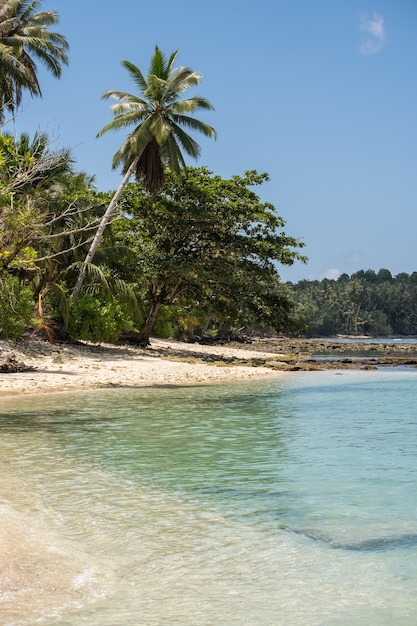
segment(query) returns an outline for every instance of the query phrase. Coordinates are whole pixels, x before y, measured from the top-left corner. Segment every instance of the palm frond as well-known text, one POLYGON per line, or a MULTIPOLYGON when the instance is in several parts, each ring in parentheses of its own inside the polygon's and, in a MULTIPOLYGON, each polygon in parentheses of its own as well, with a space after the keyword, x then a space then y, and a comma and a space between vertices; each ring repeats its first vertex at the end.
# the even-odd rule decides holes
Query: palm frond
POLYGON ((169 76, 172 72, 173 64, 174 64, 179 53, 179 50, 177 50, 172 53, 171 54, 167 62, 166 69, 167 75, 169 76))
POLYGON ((100 137, 110 130, 118 130, 130 126, 134 124, 142 121, 143 116, 141 112, 132 112, 122 115, 118 116, 110 122, 97 133, 97 137, 100 137))
POLYGON ((137 324, 143 324, 144 318, 134 291, 130 285, 121 279, 116 278, 109 281, 110 283, 111 292, 118 297, 118 299, 122 301, 126 304, 130 315, 137 324))
POLYGON ((98 265, 91 263, 85 263, 81 261, 76 261, 67 267, 63 273, 64 275, 73 273, 75 271, 81 272, 84 274, 87 284, 86 291, 89 286, 94 289, 99 285, 107 294, 111 293, 109 282, 103 270, 98 265))
POLYGON ((42 0, 3 0, 0 4, 0 57, 1 61, 0 78, 0 118, 5 116, 1 113, 4 108, 14 111, 16 107, 20 105, 22 90, 26 89, 34 96, 42 96, 38 79, 35 58, 39 60, 53 76, 59 78, 62 72, 62 66, 67 65, 69 61, 68 56, 69 45, 65 37, 55 32, 50 31, 50 27, 58 23, 58 14, 54 11, 36 12, 42 4, 42 0))
POLYGON ((191 113, 199 109, 210 110, 214 110, 213 105, 206 99, 199 96, 194 96, 194 97, 180 101, 176 101, 169 105, 169 110, 178 114, 181 114, 185 112, 191 113))
POLYGON ((69 325, 68 324, 69 314, 69 299, 67 294, 60 284, 53 282, 47 284, 39 295, 38 302, 38 307, 41 314, 41 318, 44 318, 42 300, 44 300, 46 295, 52 295, 55 304, 64 322, 65 326, 69 325))
POLYGON ((153 193, 161 188, 164 182, 163 170, 166 166, 178 174, 185 164, 181 149, 194 158, 198 158, 200 149, 196 141, 185 132, 181 127, 200 132, 208 137, 216 138, 215 129, 191 116, 198 109, 212 110, 213 106, 208 100, 199 96, 182 100, 178 98, 187 90, 199 84, 202 75, 186 67, 172 68, 178 54, 178 49, 168 57, 156 46, 146 78, 136 65, 126 60, 121 62, 138 88, 142 97, 115 90, 106 91, 101 98, 115 98, 119 101, 110 108, 115 118, 98 132, 98 137, 109 131, 134 126, 133 130, 113 157, 113 169, 123 164, 123 173, 127 174, 130 166, 137 158, 136 176, 143 184, 145 189, 153 193))
POLYGON ((131 78, 136 85, 139 89, 139 91, 144 92, 147 88, 147 82, 139 68, 134 64, 127 60, 123 60, 121 63, 129 73, 131 78))
POLYGON ((214 128, 207 124, 193 117, 181 115, 172 115, 173 124, 174 122, 177 127, 181 125, 197 131, 206 136, 210 138, 217 139, 217 134, 214 128))
POLYGON ((197 160, 200 155, 200 148, 199 144, 178 125, 173 123, 172 122, 171 126, 173 134, 186 153, 194 159, 197 160))
POLYGON ((114 170, 121 164, 123 164, 123 174, 127 171, 135 157, 140 156, 148 143, 151 141, 153 136, 151 131, 152 119, 149 117, 141 124, 140 129, 134 131, 130 134, 116 154, 114 156, 112 166, 114 170))
POLYGON ((190 88, 199 84, 201 80, 201 74, 197 73, 186 67, 183 67, 174 72, 168 81, 166 81, 167 85, 166 96, 167 101, 176 99, 183 93, 190 88))
POLYGON ((178 50, 172 53, 168 60, 164 53, 156 45, 155 49, 154 54, 151 59, 148 75, 155 75, 164 80, 167 80, 172 71, 172 66, 175 61, 179 51, 178 50))
POLYGON ((164 146, 164 155, 166 160, 168 164, 168 168, 177 176, 181 176, 181 170, 185 171, 186 167, 185 161, 177 142, 173 134, 170 134, 164 146))

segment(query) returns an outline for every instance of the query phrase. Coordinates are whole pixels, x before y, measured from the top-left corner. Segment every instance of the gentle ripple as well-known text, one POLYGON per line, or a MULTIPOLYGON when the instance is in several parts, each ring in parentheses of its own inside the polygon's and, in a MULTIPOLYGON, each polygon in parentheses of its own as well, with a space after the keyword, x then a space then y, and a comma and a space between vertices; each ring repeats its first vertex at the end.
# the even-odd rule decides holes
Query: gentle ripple
POLYGON ((417 570, 416 434, 417 371, 398 372, 298 373, 275 381, 216 386, 101 392, 82 396, 64 395, 3 403, 0 440, 2 479, 0 510, 15 549, 21 543, 23 550, 16 555, 36 565, 37 583, 27 584, 25 593, 11 589, 1 599, 7 624, 31 624, 42 617, 45 624, 106 626, 129 625, 225 625, 360 626, 415 625, 417 570), (51 578, 56 578, 56 591, 51 595, 51 578), (37 602, 28 603, 28 592, 37 602), (34 537, 36 552, 31 554, 34 537))

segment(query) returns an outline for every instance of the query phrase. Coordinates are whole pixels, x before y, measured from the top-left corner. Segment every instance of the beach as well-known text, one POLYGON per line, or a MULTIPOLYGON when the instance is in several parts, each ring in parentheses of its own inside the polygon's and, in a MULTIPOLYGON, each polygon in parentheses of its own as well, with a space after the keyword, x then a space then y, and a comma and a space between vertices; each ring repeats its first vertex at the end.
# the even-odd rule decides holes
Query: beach
POLYGON ((209 346, 183 343, 172 340, 152 339, 151 347, 143 348, 123 345, 63 344, 52 344, 37 340, 13 342, 0 341, 0 354, 12 353, 19 364, 23 364, 28 371, 0 373, 0 397, 5 398, 33 394, 68 392, 106 388, 157 386, 164 385, 189 385, 217 383, 279 375, 272 367, 279 364, 280 356, 273 353, 250 350, 240 347, 213 345, 209 346))
MULTIPOLYGON (((1 354, 13 354, 19 366, 14 372, 0 374, 2 432, 0 462, 2 477, 0 488, 0 605, 4 624, 115 624, 134 625, 163 623, 198 624, 283 623, 321 625, 325 614, 331 623, 384 626, 387 622, 412 626, 415 613, 415 501, 412 477, 415 472, 415 371, 412 367, 360 372, 295 372, 284 368, 299 368, 324 347, 313 340, 255 340, 248 344, 204 345, 154 339, 147 349, 123 345, 52 344, 31 338, 15 342, 0 342, 1 354)), ((338 369, 336 357, 330 368, 338 369)))
POLYGON ((378 367, 417 366, 417 343, 373 342, 365 343, 291 338, 257 339, 247 343, 206 344, 181 342, 171 339, 151 339, 151 345, 145 348, 130 345, 77 343, 51 343, 31 337, 20 341, 0 341, 0 364, 5 355, 12 355, 18 371, 5 372, 0 370, 0 397, 5 398, 35 394, 83 391, 106 388, 128 388, 172 385, 176 386, 232 382, 285 375, 286 372, 331 369, 374 369, 378 367), (325 359, 316 358, 316 354, 327 354, 325 359))

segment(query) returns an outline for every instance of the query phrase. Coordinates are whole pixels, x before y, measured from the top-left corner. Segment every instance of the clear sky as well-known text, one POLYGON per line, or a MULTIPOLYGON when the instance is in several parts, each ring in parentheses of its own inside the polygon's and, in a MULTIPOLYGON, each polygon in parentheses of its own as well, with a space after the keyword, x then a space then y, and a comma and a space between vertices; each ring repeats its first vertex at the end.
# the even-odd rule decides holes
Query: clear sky
POLYGON ((41 10, 56 9, 61 17, 56 30, 66 36, 70 44, 70 64, 59 81, 50 77, 38 64, 43 100, 26 98, 24 108, 14 123, 14 132, 42 130, 56 138, 55 146, 71 146, 77 169, 95 176, 98 190, 115 190, 122 176, 111 169, 112 157, 124 139, 124 134, 110 133, 97 140, 96 133, 112 119, 108 101, 100 99, 104 91, 113 89, 137 92, 120 62, 123 58, 133 62, 146 74, 156 44, 167 54, 179 49, 178 65, 187 65, 204 76, 195 93, 210 99, 216 111, 199 113, 198 117, 213 125, 219 134, 217 142, 194 135, 202 148, 201 159, 189 165, 205 166, 225 178, 252 169, 269 173, 271 181, 257 190, 263 200, 272 202, 286 222, 285 233, 304 241, 308 263, 278 269, 283 280, 335 278, 341 273, 351 274, 359 270, 387 268, 394 274, 417 271, 417 0, 216 0, 160 0, 156 3, 136 0, 45 0, 41 10))

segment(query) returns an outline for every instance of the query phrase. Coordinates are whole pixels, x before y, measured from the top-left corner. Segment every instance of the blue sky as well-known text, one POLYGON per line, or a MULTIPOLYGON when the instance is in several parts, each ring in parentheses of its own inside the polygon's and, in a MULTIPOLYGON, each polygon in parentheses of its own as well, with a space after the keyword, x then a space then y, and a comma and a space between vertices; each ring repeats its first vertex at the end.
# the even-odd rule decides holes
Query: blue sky
POLYGON ((218 141, 195 137, 202 147, 201 159, 190 165, 205 166, 225 178, 252 169, 269 173, 271 181, 257 190, 263 200, 272 202, 286 222, 285 232, 305 242, 309 263, 279 268, 282 280, 336 278, 341 273, 351 274, 359 270, 387 268, 394 274, 417 271, 417 3, 413 0, 263 0, 256 2, 237 0, 201 2, 188 0, 146 2, 139 1, 45 0, 41 9, 56 9, 61 19, 56 30, 65 35, 70 43, 70 64, 58 82, 38 67, 43 99, 25 99, 23 109, 13 125, 15 132, 45 130, 55 138, 55 146, 71 146, 77 168, 95 176, 97 189, 115 189, 122 177, 111 169, 112 158, 125 137, 112 132, 97 140, 96 133, 112 119, 108 102, 100 97, 108 89, 136 91, 120 61, 127 58, 146 72, 156 44, 168 54, 179 48, 178 65, 187 65, 204 76, 196 92, 212 101, 216 111, 197 115, 218 131, 218 141))

